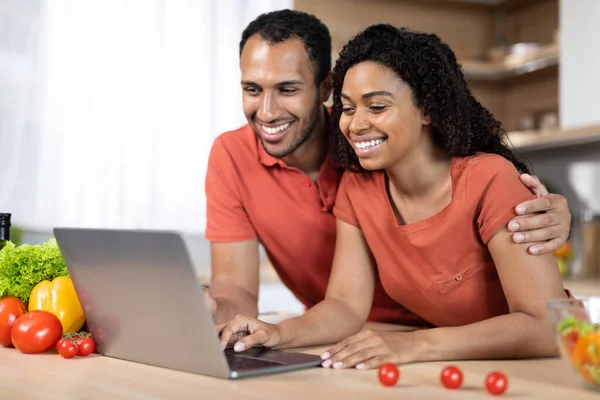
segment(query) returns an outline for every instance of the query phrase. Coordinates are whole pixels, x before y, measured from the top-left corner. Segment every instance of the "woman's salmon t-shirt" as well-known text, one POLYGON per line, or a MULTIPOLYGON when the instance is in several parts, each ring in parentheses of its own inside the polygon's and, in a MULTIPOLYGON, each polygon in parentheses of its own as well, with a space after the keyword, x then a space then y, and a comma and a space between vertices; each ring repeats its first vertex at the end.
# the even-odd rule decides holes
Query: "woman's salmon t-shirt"
POLYGON ((452 201, 438 213, 424 220, 405 225, 398 224, 387 194, 385 171, 362 173, 346 172, 342 178, 334 211, 336 217, 361 229, 375 259, 383 286, 390 297, 435 326, 458 326, 476 322, 510 312, 493 260, 487 248, 488 241, 516 215, 514 209, 519 203, 536 198, 520 181, 518 172, 511 162, 498 155, 479 153, 473 156, 453 159, 451 165, 452 201))

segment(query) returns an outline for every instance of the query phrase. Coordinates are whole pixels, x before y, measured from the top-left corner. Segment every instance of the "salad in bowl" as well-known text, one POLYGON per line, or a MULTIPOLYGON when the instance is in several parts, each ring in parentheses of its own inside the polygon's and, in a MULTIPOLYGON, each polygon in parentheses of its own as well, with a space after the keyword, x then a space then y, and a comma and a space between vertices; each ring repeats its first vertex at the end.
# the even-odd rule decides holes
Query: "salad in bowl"
POLYGON ((588 387, 600 391, 600 297, 586 297, 588 298, 552 300, 548 302, 548 308, 550 319, 555 330, 562 357, 570 364, 571 368, 588 387))

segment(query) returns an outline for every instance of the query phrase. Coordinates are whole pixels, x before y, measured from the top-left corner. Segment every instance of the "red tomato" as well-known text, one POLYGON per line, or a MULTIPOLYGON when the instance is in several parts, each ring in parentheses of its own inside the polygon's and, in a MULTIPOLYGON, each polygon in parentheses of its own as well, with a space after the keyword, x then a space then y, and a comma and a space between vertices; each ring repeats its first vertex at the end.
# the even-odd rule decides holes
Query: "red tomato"
POLYGON ((0 299, 0 345, 7 347, 12 346, 11 335, 11 329, 15 321, 26 312, 26 306, 19 298, 12 296, 8 296, 0 299))
POLYGON ((507 390, 508 386, 508 380, 506 376, 502 373, 497 371, 494 371, 487 375, 485 382, 486 389, 490 394, 495 395, 501 395, 507 390))
POLYGON ((95 343, 91 337, 88 336, 84 338, 78 338, 75 343, 76 343, 79 349, 78 354, 80 356, 84 357, 96 351, 95 343))
POLYGON ((49 312, 38 310, 34 310, 24 314, 15 321, 11 330, 11 338, 14 345, 21 352, 27 354, 33 354, 42 353, 55 346, 62 337, 63 331, 62 326, 58 318, 53 314, 49 312))
POLYGON ((78 354, 79 350, 77 344, 73 343, 68 337, 59 341, 56 346, 59 354, 65 358, 69 359, 73 357, 78 354))
POLYGON ((455 389, 461 386, 463 379, 463 375, 462 371, 458 368, 454 366, 448 366, 442 370, 440 378, 443 386, 449 389, 455 389))
POLYGON ((572 354, 579 337, 579 333, 575 330, 571 330, 567 335, 562 335, 562 340, 569 355, 571 355, 572 354))
POLYGON ((379 367, 378 376, 380 381, 382 385, 387 386, 394 386, 397 382, 399 380, 400 374, 398 367, 394 364, 390 363, 385 363, 387 364, 383 364, 379 367))

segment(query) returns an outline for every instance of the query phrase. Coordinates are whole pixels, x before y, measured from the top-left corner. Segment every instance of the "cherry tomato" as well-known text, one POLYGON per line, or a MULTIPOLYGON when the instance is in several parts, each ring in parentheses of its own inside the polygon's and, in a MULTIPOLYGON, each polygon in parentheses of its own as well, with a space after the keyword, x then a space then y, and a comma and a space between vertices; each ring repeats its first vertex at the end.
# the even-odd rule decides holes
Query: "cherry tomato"
POLYGON ((567 334, 562 336, 562 340, 565 347, 569 355, 571 355, 572 354, 575 347, 579 338, 579 334, 577 330, 572 330, 567 334))
POLYGON ((12 346, 11 333, 11 329, 15 321, 26 312, 26 306, 19 298, 12 296, 8 296, 0 299, 0 345, 7 347, 12 346))
POLYGON ((398 368, 395 364, 389 363, 385 363, 387 364, 382 364, 379 368, 378 374, 379 380, 383 386, 394 386, 398 381, 400 376, 400 372, 398 368))
POLYGON ((77 344, 79 351, 78 350, 78 355, 82 357, 88 356, 90 354, 95 352, 96 348, 95 343, 91 337, 88 336, 83 338, 79 338, 74 342, 77 344))
POLYGON ((454 366, 448 366, 442 370, 440 378, 443 386, 449 389, 456 389, 460 387, 463 381, 463 375, 462 371, 458 368, 454 366))
POLYGON ((39 310, 35 310, 26 313, 19 317, 14 323, 11 329, 11 337, 13 345, 21 352, 27 354, 33 354, 42 353, 55 346, 62 336, 63 332, 62 326, 59 319, 53 314, 49 312, 39 310))
POLYGON ((495 395, 501 395, 507 390, 508 386, 508 380, 506 376, 502 373, 497 371, 494 371, 487 375, 485 382, 486 389, 490 394, 495 395))
POLYGON ((79 350, 77 344, 73 343, 68 337, 59 341, 56 346, 59 354, 65 358, 69 359, 73 357, 78 354, 79 350))

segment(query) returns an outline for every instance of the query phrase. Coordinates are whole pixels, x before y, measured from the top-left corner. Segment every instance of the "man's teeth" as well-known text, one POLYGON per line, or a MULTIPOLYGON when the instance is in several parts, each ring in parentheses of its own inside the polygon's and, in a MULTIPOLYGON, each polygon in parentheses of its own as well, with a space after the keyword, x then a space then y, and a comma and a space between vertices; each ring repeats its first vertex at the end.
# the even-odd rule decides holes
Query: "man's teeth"
POLYGON ((383 139, 375 139, 377 140, 373 140, 365 142, 355 142, 356 147, 360 149, 362 149, 375 146, 380 144, 385 140, 383 139))
POLYGON ((272 128, 273 127, 268 127, 263 125, 262 127, 265 132, 272 135, 275 134, 279 133, 288 128, 290 124, 288 123, 283 125, 282 125, 272 128))

